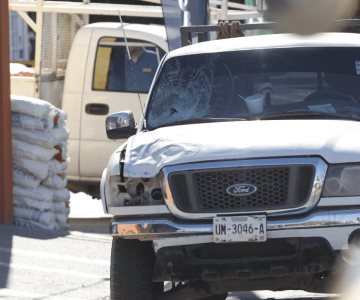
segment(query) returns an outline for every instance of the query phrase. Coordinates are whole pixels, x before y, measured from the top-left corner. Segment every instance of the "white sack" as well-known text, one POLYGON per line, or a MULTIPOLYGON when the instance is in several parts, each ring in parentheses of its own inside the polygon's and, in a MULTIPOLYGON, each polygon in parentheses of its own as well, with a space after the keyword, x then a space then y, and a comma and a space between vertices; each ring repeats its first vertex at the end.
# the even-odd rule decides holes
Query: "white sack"
POLYGON ((58 230, 69 230, 69 226, 70 227, 68 223, 67 222, 65 223, 61 223, 57 222, 55 226, 55 229, 58 230))
POLYGON ((13 139, 12 143, 13 151, 13 155, 16 156, 22 157, 34 160, 46 161, 50 161, 58 152, 55 148, 53 149, 48 149, 35 145, 25 142, 14 139, 13 139))
POLYGON ((10 75, 13 76, 27 76, 32 77, 36 75, 34 68, 27 67, 26 65, 19 63, 10 63, 10 75))
POLYGON ((56 227, 55 221, 53 224, 43 224, 39 222, 29 220, 16 217, 15 216, 14 221, 15 225, 30 228, 36 228, 50 230, 54 230, 56 227))
POLYGON ((64 188, 62 189, 52 189, 53 195, 53 200, 56 202, 68 202, 70 199, 70 193, 68 189, 64 188))
POLYGON ((48 121, 43 119, 37 119, 37 118, 22 114, 16 112, 12 112, 12 127, 15 128, 20 128, 34 130, 45 130, 48 126, 48 121))
POLYGON ((53 202, 52 204, 52 208, 54 212, 58 213, 62 213, 66 211, 67 207, 65 202, 53 202))
POLYGON ((69 133, 67 129, 63 127, 59 127, 55 128, 50 128, 49 131, 56 139, 57 141, 61 142, 65 142, 67 141, 69 137, 69 133))
POLYGON ((65 172, 68 166, 68 165, 67 161, 60 161, 56 159, 53 159, 48 162, 49 170, 49 174, 50 176, 56 174, 61 174, 65 172))
POLYGON ((20 186, 32 188, 35 188, 40 185, 41 179, 35 177, 35 176, 28 172, 24 170, 20 169, 15 166, 13 168, 13 182, 16 184, 20 186))
POLYGON ((44 201, 30 198, 22 196, 14 196, 13 200, 15 205, 18 207, 29 208, 35 209, 41 211, 49 210, 53 209, 53 203, 50 201, 44 201))
POLYGON ((23 157, 15 156, 13 158, 13 164, 21 169, 28 171, 36 177, 43 180, 44 179, 48 176, 49 172, 49 167, 48 163, 40 161, 28 159, 23 157))
POLYGON ((60 213, 56 213, 55 216, 55 221, 58 223, 62 224, 66 224, 67 222, 69 213, 66 211, 64 211, 60 213))
POLYGON ((51 104, 43 100, 28 97, 20 96, 12 96, 11 99, 11 110, 15 112, 17 112, 35 117, 40 119, 45 118, 47 118, 48 115, 52 106, 51 104))
POLYGON ((64 127, 66 123, 67 117, 67 113, 53 106, 50 111, 49 114, 49 123, 52 124, 51 128, 56 127, 64 127))
POLYGON ((44 212, 32 209, 23 208, 15 206, 14 207, 14 217, 36 222, 42 223, 43 224, 51 226, 49 227, 54 227, 55 221, 55 217, 53 212, 44 212))
POLYGON ((58 144, 58 142, 56 138, 51 134, 49 132, 37 130, 29 130, 18 128, 13 128, 12 132, 13 136, 15 139, 23 141, 40 146, 46 148, 51 149, 58 144))
POLYGON ((68 160, 68 156, 67 143, 61 142, 59 144, 54 147, 58 152, 54 157, 56 159, 61 162, 66 162, 68 160))
POLYGON ((52 189, 45 187, 41 185, 36 188, 25 188, 17 185, 13 185, 13 191, 14 197, 21 196, 38 200, 50 202, 54 199, 58 199, 58 191, 56 197, 52 189))
POLYGON ((57 175, 47 177, 45 180, 43 180, 42 184, 50 188, 58 189, 62 189, 66 187, 67 183, 67 179, 57 175))

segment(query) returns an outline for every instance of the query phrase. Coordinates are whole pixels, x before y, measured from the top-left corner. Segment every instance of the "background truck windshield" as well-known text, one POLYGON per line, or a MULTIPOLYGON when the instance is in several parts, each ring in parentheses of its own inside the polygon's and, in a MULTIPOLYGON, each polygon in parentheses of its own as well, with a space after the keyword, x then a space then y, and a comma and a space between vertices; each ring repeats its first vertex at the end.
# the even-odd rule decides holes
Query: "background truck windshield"
POLYGON ((239 51, 193 55, 171 58, 164 65, 156 85, 151 95, 147 113, 147 127, 152 130, 157 127, 206 121, 223 121, 229 119, 240 119, 251 120, 271 118, 312 118, 316 117, 327 118, 342 118, 356 120, 360 120, 360 48, 349 48, 329 47, 327 48, 289 48, 239 51))

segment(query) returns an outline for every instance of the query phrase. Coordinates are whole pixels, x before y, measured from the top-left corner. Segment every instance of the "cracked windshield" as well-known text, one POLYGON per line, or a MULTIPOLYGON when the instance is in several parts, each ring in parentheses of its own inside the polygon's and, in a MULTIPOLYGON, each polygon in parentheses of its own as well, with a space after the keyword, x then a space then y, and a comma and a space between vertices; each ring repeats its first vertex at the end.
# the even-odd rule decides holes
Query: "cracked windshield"
POLYGON ((147 117, 147 126, 152 128, 183 123, 222 121, 238 119, 242 120, 299 118, 360 119, 360 56, 355 48, 335 48, 299 48, 267 49, 256 51, 237 51, 222 53, 212 53, 204 55, 191 55, 173 58, 167 61, 163 67, 161 77, 151 97, 149 113, 147 117))

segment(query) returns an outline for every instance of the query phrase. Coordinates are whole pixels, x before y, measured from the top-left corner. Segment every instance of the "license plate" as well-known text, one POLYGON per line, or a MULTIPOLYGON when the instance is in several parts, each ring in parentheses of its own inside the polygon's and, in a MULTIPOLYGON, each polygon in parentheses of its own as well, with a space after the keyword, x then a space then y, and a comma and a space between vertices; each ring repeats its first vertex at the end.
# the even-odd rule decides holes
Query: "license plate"
POLYGON ((215 243, 247 242, 264 242, 267 240, 266 223, 266 216, 262 215, 258 215, 256 216, 239 216, 219 217, 215 217, 213 223, 213 234, 215 243))

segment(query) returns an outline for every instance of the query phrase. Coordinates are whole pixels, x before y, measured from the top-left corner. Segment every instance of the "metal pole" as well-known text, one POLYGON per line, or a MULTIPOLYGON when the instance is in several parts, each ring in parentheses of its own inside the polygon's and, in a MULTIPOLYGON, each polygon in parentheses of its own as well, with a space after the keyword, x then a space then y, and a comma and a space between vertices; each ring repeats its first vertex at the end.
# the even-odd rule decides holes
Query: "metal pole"
POLYGON ((227 20, 228 16, 228 0, 222 0, 222 4, 221 7, 222 11, 221 18, 223 20, 227 20))
POLYGON ((36 85, 36 89, 37 89, 35 94, 39 99, 40 95, 40 89, 41 67, 41 58, 42 48, 43 26, 43 13, 39 8, 43 6, 43 0, 37 0, 38 9, 36 15, 36 26, 37 30, 36 30, 35 51, 35 66, 36 85))
POLYGON ((13 220, 12 189, 12 149, 11 118, 10 89, 9 64, 9 16, 8 1, 0 1, 0 146, 0 224, 11 224, 13 220))

